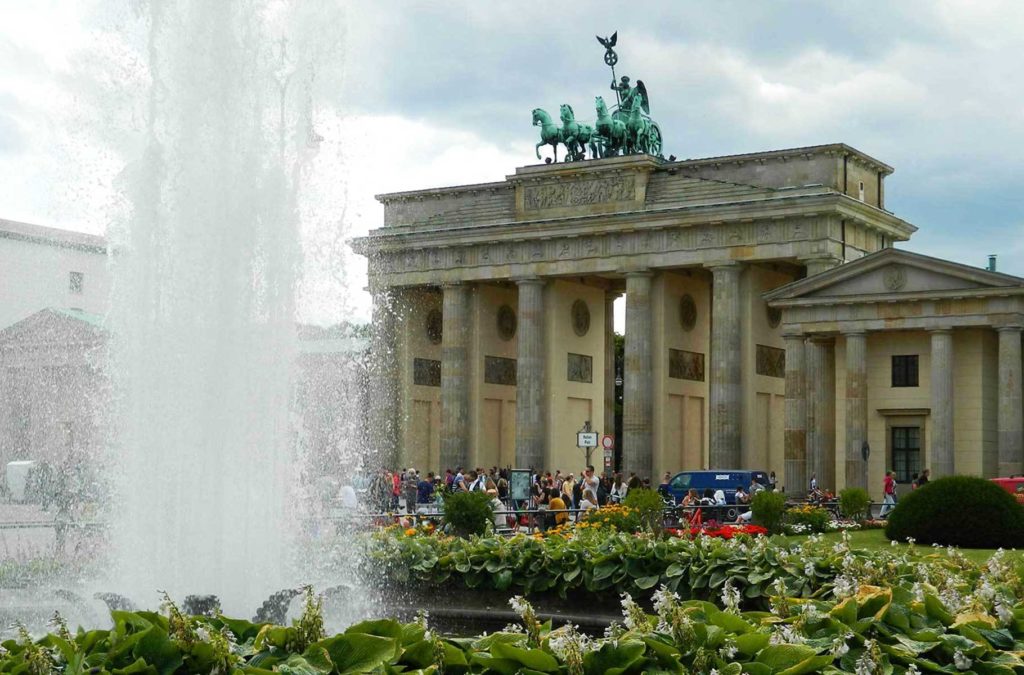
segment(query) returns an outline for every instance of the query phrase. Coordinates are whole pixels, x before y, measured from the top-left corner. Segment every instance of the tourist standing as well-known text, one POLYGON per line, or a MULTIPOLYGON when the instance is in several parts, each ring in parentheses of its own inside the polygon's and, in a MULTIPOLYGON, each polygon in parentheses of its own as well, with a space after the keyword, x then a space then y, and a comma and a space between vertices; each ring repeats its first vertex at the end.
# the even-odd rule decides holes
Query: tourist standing
POLYGON ((818 483, 816 473, 812 473, 809 483, 809 492, 813 494, 813 493, 817 492, 818 488, 818 483))
POLYGON ((566 477, 561 486, 560 493, 563 501, 571 508, 576 504, 573 500, 573 487, 575 483, 574 476, 571 472, 566 477))
POLYGON ((407 513, 414 513, 418 494, 418 484, 419 482, 417 473, 414 468, 409 468, 406 473, 403 483, 403 489, 407 513))
POLYGON ((892 510, 895 506, 897 502, 896 485, 896 480, 892 471, 887 471, 883 483, 883 504, 879 516, 881 518, 885 518, 892 510))
POLYGON ((929 482, 930 478, 930 469, 926 469, 923 470, 918 478, 918 487, 922 487, 929 482))
POLYGON ((773 470, 768 477, 768 489, 771 491, 775 491, 777 488, 777 479, 776 474, 773 470))
POLYGON ((621 503, 624 500, 628 490, 628 486, 623 480, 622 473, 616 473, 613 479, 610 497, 613 504, 621 503))
POLYGON ((582 486, 583 491, 590 490, 593 492, 596 498, 599 492, 600 479, 597 476, 593 465, 588 465, 585 470, 583 475, 582 486))
POLYGON ((417 496, 416 501, 418 505, 430 504, 433 500, 433 495, 435 490, 434 481, 434 473, 428 472, 426 479, 420 480, 417 484, 417 496))

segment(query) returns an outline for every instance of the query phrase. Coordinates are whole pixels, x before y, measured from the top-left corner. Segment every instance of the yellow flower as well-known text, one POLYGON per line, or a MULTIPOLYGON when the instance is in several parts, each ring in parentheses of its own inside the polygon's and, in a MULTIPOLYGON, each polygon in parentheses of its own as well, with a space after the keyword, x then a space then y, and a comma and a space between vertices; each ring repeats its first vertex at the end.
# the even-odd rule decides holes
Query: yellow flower
POLYGON ((412 528, 410 528, 405 530, 406 537, 407 536, 413 536, 417 534, 417 533, 416 529, 412 528))

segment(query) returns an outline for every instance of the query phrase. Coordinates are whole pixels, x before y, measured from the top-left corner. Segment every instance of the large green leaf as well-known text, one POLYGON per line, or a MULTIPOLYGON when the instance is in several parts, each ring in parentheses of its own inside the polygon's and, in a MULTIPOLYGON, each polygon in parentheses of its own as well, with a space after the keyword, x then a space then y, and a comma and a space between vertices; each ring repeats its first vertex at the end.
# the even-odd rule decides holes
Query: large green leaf
POLYGON ((772 668, 773 672, 781 672, 799 665, 817 655, 816 649, 802 645, 786 644, 768 645, 759 652, 755 660, 772 668))
POLYGON ((394 656, 396 649, 396 639, 360 633, 342 634, 321 641, 315 644, 326 650, 339 673, 359 673, 370 672, 386 663, 394 656))
POLYGON ((588 674, 620 673, 625 671, 641 660, 645 649, 645 643, 633 640, 625 640, 615 645, 611 643, 604 643, 600 649, 587 653, 584 657, 584 671, 588 674))
POLYGON ((559 671, 559 662, 550 654, 540 649, 534 648, 522 648, 506 643, 494 643, 491 652, 494 657, 515 661, 530 669, 546 673, 559 671))

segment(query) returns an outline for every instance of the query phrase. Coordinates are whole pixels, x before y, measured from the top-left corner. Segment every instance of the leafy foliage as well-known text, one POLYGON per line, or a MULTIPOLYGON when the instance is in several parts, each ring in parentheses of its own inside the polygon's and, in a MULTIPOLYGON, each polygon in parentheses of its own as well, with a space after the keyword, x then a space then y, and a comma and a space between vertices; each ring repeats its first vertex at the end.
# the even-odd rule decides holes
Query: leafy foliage
POLYGON ((780 533, 785 511, 785 495, 779 492, 766 490, 761 490, 753 497, 751 504, 752 518, 753 522, 764 527, 771 533, 780 533))
POLYGON ((640 525, 643 529, 653 532, 660 532, 665 504, 664 500, 656 491, 642 488, 636 488, 628 491, 622 505, 636 512, 639 519, 640 525))
POLYGON ((920 543, 961 546, 971 548, 1024 547, 1024 508, 1008 493, 991 481, 971 476, 949 476, 932 481, 902 497, 896 507, 889 516, 885 532, 888 538, 902 541, 912 539, 920 543))
POLYGON ((149 612, 112 612, 113 628, 70 633, 64 628, 34 641, 24 629, 1 646, 0 673, 231 673, 258 675, 276 672, 310 675, 362 673, 561 673, 572 675, 656 672, 742 674, 959 672, 1008 673, 1024 671, 1024 603, 1019 602, 1021 579, 999 558, 977 579, 987 591, 967 595, 972 583, 956 573, 893 586, 863 585, 850 587, 833 599, 793 598, 784 582, 773 583, 769 612, 742 612, 729 599, 734 591, 727 582, 720 603, 682 599, 664 587, 654 593, 654 615, 650 615, 627 595, 623 597, 623 623, 611 625, 605 638, 595 639, 581 634, 571 625, 555 628, 538 620, 530 604, 518 596, 509 601, 523 625, 475 638, 446 638, 429 631, 425 617, 407 625, 385 618, 351 625, 345 632, 302 645, 298 628, 256 623, 235 619, 180 616, 188 630, 172 629, 168 617, 149 612))
POLYGON ((868 510, 872 501, 868 492, 862 488, 857 488, 856 487, 843 489, 839 494, 839 506, 841 514, 846 518, 853 520, 862 520, 869 516, 868 510))
POLYGON ((460 536, 483 535, 492 521, 493 515, 490 496, 483 492, 457 492, 446 493, 443 503, 444 522, 451 527, 452 533, 460 536))
POLYGON ((827 531, 832 518, 830 512, 824 508, 807 504, 787 509, 784 515, 784 522, 788 525, 803 525, 812 533, 821 533, 827 531))
MULTIPOLYGON (((772 582, 784 583, 792 597, 815 597, 829 593, 838 578, 856 569, 860 582, 878 584, 913 578, 920 570, 920 561, 888 551, 872 554, 810 539, 792 547, 773 545, 766 537, 734 536, 730 539, 707 537, 656 537, 610 531, 592 526, 577 531, 571 538, 529 536, 474 538, 407 536, 396 530, 381 531, 364 539, 365 576, 370 587, 436 589, 443 592, 452 585, 465 588, 515 592, 528 595, 557 592, 563 599, 578 591, 627 593, 647 595, 661 585, 688 598, 707 599, 718 596, 727 582, 740 593, 746 607, 765 608, 772 582)), ((945 560, 932 562, 928 568, 941 569, 954 563, 945 560)))

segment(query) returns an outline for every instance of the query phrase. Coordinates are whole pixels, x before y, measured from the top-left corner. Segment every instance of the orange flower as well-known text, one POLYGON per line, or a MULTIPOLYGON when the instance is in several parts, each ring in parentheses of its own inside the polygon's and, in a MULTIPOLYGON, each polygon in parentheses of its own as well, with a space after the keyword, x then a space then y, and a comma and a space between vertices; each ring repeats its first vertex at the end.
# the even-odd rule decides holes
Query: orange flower
POLYGON ((416 529, 412 528, 410 528, 405 530, 406 537, 407 536, 413 536, 417 534, 417 533, 416 529))

